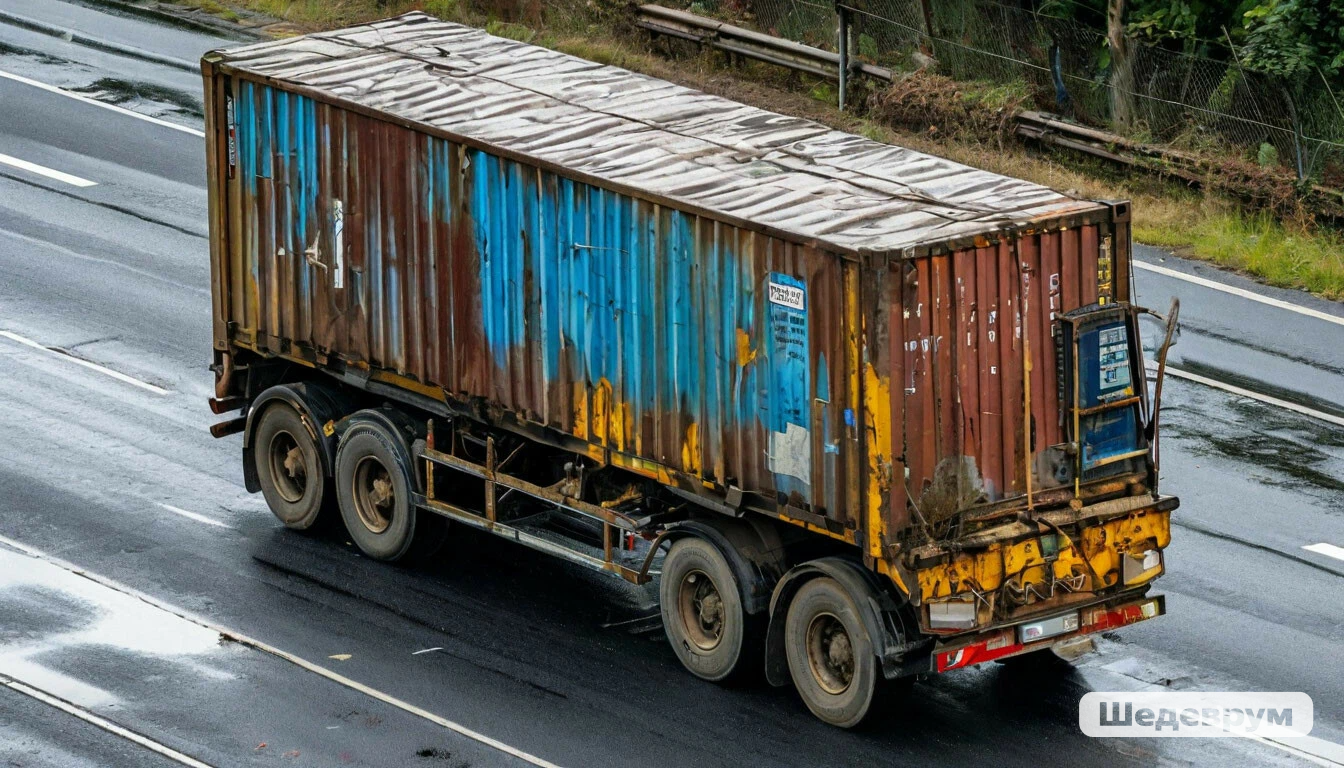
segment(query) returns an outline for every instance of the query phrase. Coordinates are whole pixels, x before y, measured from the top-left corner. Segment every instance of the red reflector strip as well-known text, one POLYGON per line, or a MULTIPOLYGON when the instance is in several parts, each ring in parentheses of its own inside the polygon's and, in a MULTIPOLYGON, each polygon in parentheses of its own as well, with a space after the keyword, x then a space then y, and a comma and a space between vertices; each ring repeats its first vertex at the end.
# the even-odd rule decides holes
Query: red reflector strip
POLYGON ((969 645, 959 648, 936 653, 936 666, 938 673, 990 661, 1022 650, 1025 646, 1015 641, 1015 630, 1010 628, 999 632, 969 645))
MULTIPOLYGON (((1024 651, 1028 646, 1016 641, 1016 628, 1008 628, 983 637, 970 644, 957 648, 940 651, 935 654, 935 669, 940 673, 991 661, 1024 651)), ((1049 638, 1033 645, 1045 646, 1061 640, 1125 626, 1165 613, 1160 599, 1147 599, 1142 601, 1113 608, 1100 607, 1083 611, 1082 627, 1079 631, 1066 635, 1049 638)))
POLYGON ((1092 633, 1120 627, 1135 623, 1164 613, 1160 602, 1155 600, 1146 600, 1138 603, 1126 605, 1111 609, 1095 609, 1084 612, 1083 623, 1083 633, 1092 633), (1144 607, 1150 605, 1150 613, 1145 614, 1144 607))

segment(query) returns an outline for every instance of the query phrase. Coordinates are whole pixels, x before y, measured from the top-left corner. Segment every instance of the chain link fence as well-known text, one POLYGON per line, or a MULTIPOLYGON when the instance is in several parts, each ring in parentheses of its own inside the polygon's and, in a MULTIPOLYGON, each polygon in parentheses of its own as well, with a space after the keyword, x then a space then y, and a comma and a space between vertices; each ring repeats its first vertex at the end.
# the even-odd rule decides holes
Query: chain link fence
MULTIPOLYGON (((1283 167, 1303 179, 1315 179, 1332 186, 1344 185, 1344 108, 1324 77, 1314 72, 1307 83, 1245 70, 1230 46, 1225 59, 1215 59, 1128 39, 1125 56, 1115 56, 1102 31, 1076 21, 984 0, 853 0, 851 49, 866 59, 898 69, 915 69, 919 54, 935 59, 937 71, 954 79, 1025 85, 1038 107, 1148 143, 1173 148, 1231 153, 1263 165, 1283 167)), ((810 0, 751 0, 758 26, 771 34, 832 50, 836 48, 837 16, 833 3, 810 0)))

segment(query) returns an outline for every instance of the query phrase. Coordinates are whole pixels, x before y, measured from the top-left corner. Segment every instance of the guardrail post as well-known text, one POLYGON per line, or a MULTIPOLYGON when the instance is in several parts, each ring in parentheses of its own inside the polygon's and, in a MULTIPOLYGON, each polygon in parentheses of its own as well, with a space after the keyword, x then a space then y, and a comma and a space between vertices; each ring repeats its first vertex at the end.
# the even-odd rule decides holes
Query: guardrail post
POLYGON ((838 22, 838 42, 837 46, 839 59, 838 96, 838 107, 841 111, 845 111, 849 68, 849 11, 847 7, 837 2, 836 6, 838 22))

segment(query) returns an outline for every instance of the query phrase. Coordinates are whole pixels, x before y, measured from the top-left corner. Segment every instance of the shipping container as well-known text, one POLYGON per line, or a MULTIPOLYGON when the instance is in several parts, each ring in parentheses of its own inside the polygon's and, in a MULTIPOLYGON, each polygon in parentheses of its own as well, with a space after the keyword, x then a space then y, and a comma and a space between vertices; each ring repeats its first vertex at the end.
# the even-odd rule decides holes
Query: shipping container
POLYGON ((1043 649, 1162 611, 1161 598, 1149 598, 1176 499, 1157 493, 1153 449, 1157 434, 1131 297, 1128 203, 1094 202, 631 73, 414 13, 356 28, 210 53, 205 58, 217 413, 243 411, 214 432, 244 432, 244 476, 290 527, 306 527, 333 503, 366 553, 391 560, 441 536, 449 519, 642 582, 659 563, 665 625, 681 660, 701 677, 718 680, 764 662, 771 682, 794 681, 823 720, 850 726, 868 710, 869 681, 1043 649), (813 698, 797 642, 862 630, 873 653, 844 674, 813 667, 813 698), (789 605, 870 604, 867 627, 789 628, 789 605), (1059 618, 1068 630, 1023 635, 1024 622, 1059 618))

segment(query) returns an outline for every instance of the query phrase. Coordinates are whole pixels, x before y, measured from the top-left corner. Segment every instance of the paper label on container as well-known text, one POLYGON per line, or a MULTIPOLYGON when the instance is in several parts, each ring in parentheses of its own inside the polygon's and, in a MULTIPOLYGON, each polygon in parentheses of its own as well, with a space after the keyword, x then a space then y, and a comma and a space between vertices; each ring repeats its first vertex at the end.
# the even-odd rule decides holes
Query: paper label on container
POLYGON ((810 482, 812 449, 809 426, 811 401, 809 358, 809 325, 806 310, 806 285, 802 280, 783 273, 770 273, 768 281, 769 363, 770 367, 769 422, 771 429, 769 458, 771 471, 782 478, 792 478, 780 485, 779 490, 804 492, 810 482))
POLYGON ((768 298, 771 303, 799 311, 805 311, 805 293, 802 287, 780 283, 770 280, 768 287, 768 298))
POLYGON ((811 472, 811 443, 809 430, 794 423, 789 423, 784 432, 774 432, 770 433, 769 458, 769 467, 772 473, 788 476, 800 481, 805 485, 810 484, 811 472))

